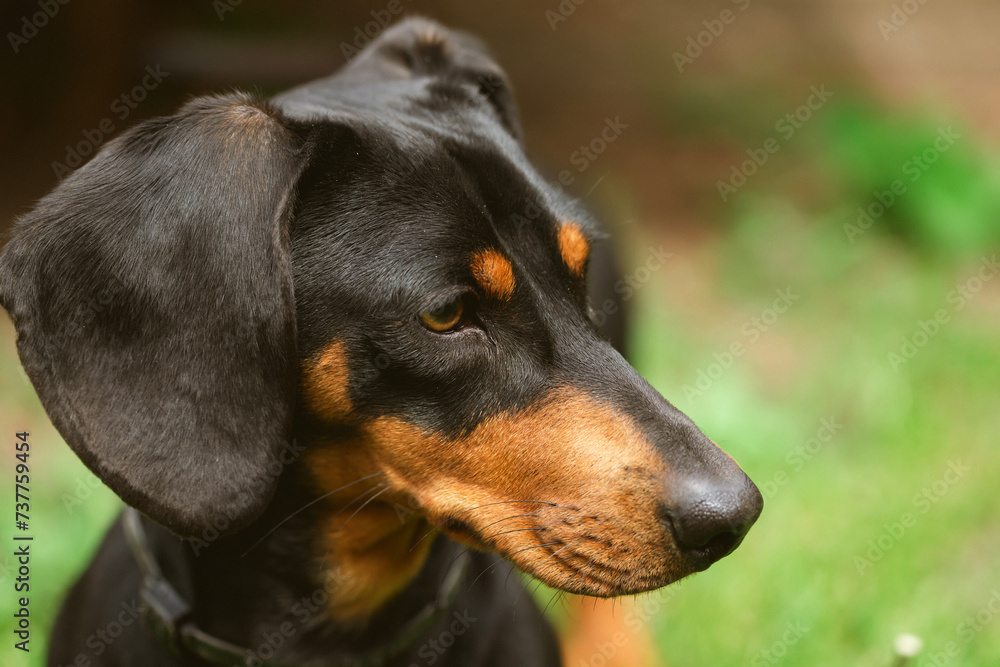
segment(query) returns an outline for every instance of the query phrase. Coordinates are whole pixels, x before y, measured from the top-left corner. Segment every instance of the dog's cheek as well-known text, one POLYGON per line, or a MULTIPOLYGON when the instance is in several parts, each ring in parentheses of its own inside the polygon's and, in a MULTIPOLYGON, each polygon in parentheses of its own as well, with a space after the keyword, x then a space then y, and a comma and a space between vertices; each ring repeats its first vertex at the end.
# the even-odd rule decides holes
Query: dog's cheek
POLYGON ((663 461, 630 420, 576 391, 564 390, 545 397, 536 408, 489 418, 465 437, 449 439, 422 430, 397 418, 383 417, 370 424, 366 438, 379 468, 386 471, 394 486, 414 495, 433 520, 446 528, 454 524, 464 528, 456 534, 469 533, 465 526, 481 531, 495 521, 506 521, 509 516, 554 505, 600 516, 649 543, 662 540, 656 513, 658 481, 666 474, 663 461))
POLYGON ((369 617, 395 595, 419 572, 433 544, 432 529, 424 520, 418 506, 404 493, 391 486, 373 458, 363 438, 355 436, 317 441, 306 455, 306 463, 317 497, 323 498, 318 528, 317 557, 322 561, 329 596, 328 613, 338 621, 355 621, 369 617))

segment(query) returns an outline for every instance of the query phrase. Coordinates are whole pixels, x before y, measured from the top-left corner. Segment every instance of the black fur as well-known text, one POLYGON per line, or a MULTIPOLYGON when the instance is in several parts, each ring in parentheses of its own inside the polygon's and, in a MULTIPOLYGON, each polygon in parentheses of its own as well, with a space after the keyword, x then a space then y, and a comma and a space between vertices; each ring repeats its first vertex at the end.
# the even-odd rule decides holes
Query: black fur
POLYGON ((290 441, 296 372, 295 315, 287 224, 294 197, 292 190, 300 166, 302 141, 280 126, 267 110, 242 97, 195 100, 173 117, 150 121, 113 141, 22 220, 4 253, 0 287, 4 304, 17 326, 20 357, 54 424, 85 463, 128 503, 182 534, 194 534, 217 512, 231 517, 234 529, 246 525, 264 509, 273 493, 276 478, 267 474, 267 463, 290 441), (253 145, 233 141, 233 114, 246 114, 259 128, 261 140, 253 145), (104 304, 92 302, 95 294, 103 294, 104 304))
MULTIPOLYGON (((255 650, 285 621, 295 629, 281 644, 282 661, 320 664, 377 646, 435 595, 460 546, 440 537, 426 566, 411 584, 364 626, 332 623, 322 611, 288 615, 320 588, 318 541, 324 506, 310 504, 318 495, 299 456, 302 450, 351 429, 306 415, 297 392, 301 368, 335 338, 345 344, 350 362, 350 398, 359 419, 393 415, 443 436, 462 436, 491 415, 522 409, 556 386, 573 385, 630 415, 676 471, 721 479, 746 508, 733 530, 740 538, 761 508, 756 488, 695 426, 640 378, 588 320, 585 282, 560 263, 557 223, 575 219, 595 241, 597 230, 576 204, 537 175, 523 155, 519 120, 505 76, 474 39, 419 19, 392 28, 338 74, 264 101, 241 95, 200 98, 170 117, 145 122, 110 143, 22 219, 0 260, 0 300, 15 322, 21 359, 53 422, 82 460, 126 502, 142 511, 160 567, 193 606, 201 629, 255 650), (507 301, 474 301, 467 257, 482 247, 497 247, 517 259, 515 276, 528 290, 507 301), (443 337, 423 328, 414 314, 440 307, 460 293, 471 299, 472 324, 443 337)), ((170 656, 134 622, 109 646, 92 639, 137 600, 140 574, 117 524, 66 602, 53 635, 49 664, 69 665, 82 653, 95 665, 200 665, 190 656, 170 656)), ((560 663, 554 636, 504 560, 479 552, 453 609, 477 620, 434 665, 538 667, 560 663)), ((449 617, 389 665, 431 664, 428 643, 450 627, 449 617)), ((735 546, 729 541, 695 554, 702 568, 735 546)), ((599 243, 592 262, 605 271, 613 265, 599 243)), ((606 332, 622 344, 620 318, 612 317, 606 332)))

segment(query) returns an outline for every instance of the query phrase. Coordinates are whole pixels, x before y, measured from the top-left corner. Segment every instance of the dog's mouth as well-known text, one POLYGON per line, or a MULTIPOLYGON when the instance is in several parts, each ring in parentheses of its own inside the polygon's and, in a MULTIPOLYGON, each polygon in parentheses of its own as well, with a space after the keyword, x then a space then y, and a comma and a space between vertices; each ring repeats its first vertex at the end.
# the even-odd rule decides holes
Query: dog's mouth
POLYGON ((588 513, 578 508, 544 501, 515 501, 508 503, 497 503, 494 507, 506 506, 502 512, 492 511, 488 521, 479 520, 477 527, 467 518, 449 516, 436 523, 442 532, 465 546, 495 553, 511 562, 519 569, 551 587, 573 593, 601 597, 635 594, 660 588, 703 568, 683 557, 664 540, 637 537, 634 529, 628 532, 621 530, 613 520, 588 513))
POLYGON ((382 417, 365 428, 373 462, 395 489, 412 497, 424 518, 456 541, 470 547, 494 552, 549 586, 565 591, 603 597, 640 593, 661 587, 704 569, 734 549, 760 510, 759 494, 735 463, 693 428, 675 436, 705 449, 716 458, 692 466, 693 472, 672 470, 661 451, 627 415, 572 388, 555 391, 531 408, 486 419, 466 435, 454 439, 428 432, 398 418, 382 417))

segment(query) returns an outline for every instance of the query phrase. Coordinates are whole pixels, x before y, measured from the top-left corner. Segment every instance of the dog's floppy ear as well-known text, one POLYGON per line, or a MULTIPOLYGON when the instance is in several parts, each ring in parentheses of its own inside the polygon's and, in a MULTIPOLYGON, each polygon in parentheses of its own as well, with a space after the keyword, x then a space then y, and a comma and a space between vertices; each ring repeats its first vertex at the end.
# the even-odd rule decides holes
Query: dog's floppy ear
POLYGON ((0 300, 14 320, 22 362, 54 424, 86 465, 127 502, 180 535, 195 535, 212 523, 236 529, 249 523, 266 507, 277 483, 275 459, 290 440, 295 384, 295 316, 287 234, 296 181, 305 160, 303 142, 273 109, 246 96, 234 95, 196 99, 173 116, 148 121, 109 143, 93 160, 74 173, 19 222, 0 260, 0 300))
POLYGON ((461 83, 475 88, 495 110, 502 125, 519 143, 523 138, 522 129, 508 78, 479 39, 467 33, 448 29, 433 21, 422 18, 409 18, 385 31, 372 45, 358 56, 346 69, 375 70, 384 78, 410 78, 423 76, 436 77, 442 84, 461 83))

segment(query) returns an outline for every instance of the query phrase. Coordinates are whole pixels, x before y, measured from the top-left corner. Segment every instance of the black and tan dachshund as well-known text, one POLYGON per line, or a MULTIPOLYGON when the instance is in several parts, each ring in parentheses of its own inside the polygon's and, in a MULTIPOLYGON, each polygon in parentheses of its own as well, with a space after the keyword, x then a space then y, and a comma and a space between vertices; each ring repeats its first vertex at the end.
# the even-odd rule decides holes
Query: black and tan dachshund
POLYGON ((504 560, 558 590, 603 597, 647 592, 703 569, 735 549, 762 509, 762 496, 736 463, 641 378, 596 328, 585 286, 597 229, 578 205, 539 176, 524 157, 520 125, 505 75, 473 38, 415 18, 391 28, 340 72, 264 101, 241 93, 195 99, 174 115, 145 122, 112 141, 18 222, 0 261, 0 299, 17 327, 19 356, 54 424, 83 462, 129 505, 66 600, 51 637, 50 665, 429 665, 529 667, 560 664, 555 635, 504 560))

